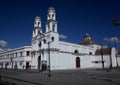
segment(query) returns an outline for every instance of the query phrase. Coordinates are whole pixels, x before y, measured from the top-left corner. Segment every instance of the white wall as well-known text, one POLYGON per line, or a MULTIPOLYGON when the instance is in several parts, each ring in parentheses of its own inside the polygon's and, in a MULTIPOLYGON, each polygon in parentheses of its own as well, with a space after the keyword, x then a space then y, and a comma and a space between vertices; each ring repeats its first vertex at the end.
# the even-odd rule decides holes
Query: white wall
POLYGON ((120 67, 120 56, 118 57, 117 58, 117 59, 119 67, 120 67))
POLYGON ((115 48, 112 48, 111 54, 112 60, 112 66, 114 67, 118 66, 116 64, 116 57, 115 52, 115 48))
POLYGON ((91 56, 86 55, 84 56, 85 55, 82 56, 74 55, 70 53, 65 53, 51 52, 52 53, 50 57, 51 57, 51 68, 52 70, 65 69, 76 69, 76 58, 79 57, 80 59, 80 68, 91 68, 92 66, 91 60, 91 56))
POLYGON ((92 61, 91 63, 92 57, 90 55, 86 55, 84 56, 80 56, 81 64, 81 68, 91 68, 92 66, 92 61))

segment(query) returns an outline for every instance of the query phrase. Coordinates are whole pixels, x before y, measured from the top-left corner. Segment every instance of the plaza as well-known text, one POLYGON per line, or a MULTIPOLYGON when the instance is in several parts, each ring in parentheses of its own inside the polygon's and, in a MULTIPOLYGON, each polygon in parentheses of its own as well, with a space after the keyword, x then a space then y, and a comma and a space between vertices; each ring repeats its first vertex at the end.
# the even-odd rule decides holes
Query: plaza
POLYGON ((4 81, 10 82, 15 84, 18 85, 89 85, 87 84, 92 85, 120 85, 120 71, 115 69, 113 69, 108 72, 107 70, 95 69, 83 69, 67 70, 60 70, 55 71, 55 70, 51 72, 52 74, 51 78, 49 78, 47 72, 45 73, 40 74, 42 73, 40 73, 36 70, 27 71, 25 70, 9 70, 1 69, 0 71, 0 75, 2 76, 1 80, 4 81))

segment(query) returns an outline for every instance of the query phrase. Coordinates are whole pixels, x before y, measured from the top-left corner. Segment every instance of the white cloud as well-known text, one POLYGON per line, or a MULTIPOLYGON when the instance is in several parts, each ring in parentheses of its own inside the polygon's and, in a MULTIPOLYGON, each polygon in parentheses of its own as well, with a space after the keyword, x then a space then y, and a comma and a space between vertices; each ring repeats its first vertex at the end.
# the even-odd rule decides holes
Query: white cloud
POLYGON ((104 38, 105 41, 108 41, 114 43, 119 43, 119 39, 116 37, 113 37, 109 38, 104 38))
POLYGON ((67 39, 67 36, 66 36, 62 34, 60 34, 59 37, 61 39, 67 39))
POLYGON ((2 48, 6 48, 7 46, 7 42, 3 40, 0 40, 0 47, 2 48))

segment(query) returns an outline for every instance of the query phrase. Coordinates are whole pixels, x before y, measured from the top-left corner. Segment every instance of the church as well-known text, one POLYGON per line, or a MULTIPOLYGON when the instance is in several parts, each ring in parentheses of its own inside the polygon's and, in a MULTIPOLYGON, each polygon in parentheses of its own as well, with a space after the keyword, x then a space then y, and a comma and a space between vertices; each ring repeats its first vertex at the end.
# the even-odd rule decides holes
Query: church
POLYGON ((38 16, 35 17, 34 26, 32 33, 31 46, 25 46, 18 48, 12 49, 8 51, 1 52, 0 55, 0 68, 19 69, 32 69, 45 70, 49 69, 52 70, 71 69, 93 68, 104 68, 115 67, 120 65, 120 52, 115 52, 117 51, 116 48, 108 48, 107 45, 103 45, 99 44, 94 40, 93 41, 90 35, 91 34, 86 33, 84 36, 84 40, 79 43, 81 44, 76 44, 68 42, 62 41, 61 42, 59 38, 60 34, 58 32, 57 28, 56 11, 53 7, 51 7, 48 9, 46 25, 46 30, 44 33, 42 30, 41 22, 41 18, 38 16))

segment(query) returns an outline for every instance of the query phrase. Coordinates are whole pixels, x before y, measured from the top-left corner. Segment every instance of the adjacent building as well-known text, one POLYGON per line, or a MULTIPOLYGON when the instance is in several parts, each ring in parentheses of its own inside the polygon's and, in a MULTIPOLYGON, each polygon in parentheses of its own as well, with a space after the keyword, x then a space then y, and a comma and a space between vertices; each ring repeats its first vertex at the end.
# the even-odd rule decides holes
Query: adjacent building
POLYGON ((12 68, 17 69, 25 69, 30 68, 31 56, 31 46, 25 46, 23 47, 22 47, 14 49, 7 51, 1 52, 0 55, 0 68, 11 68, 14 69, 12 68))

